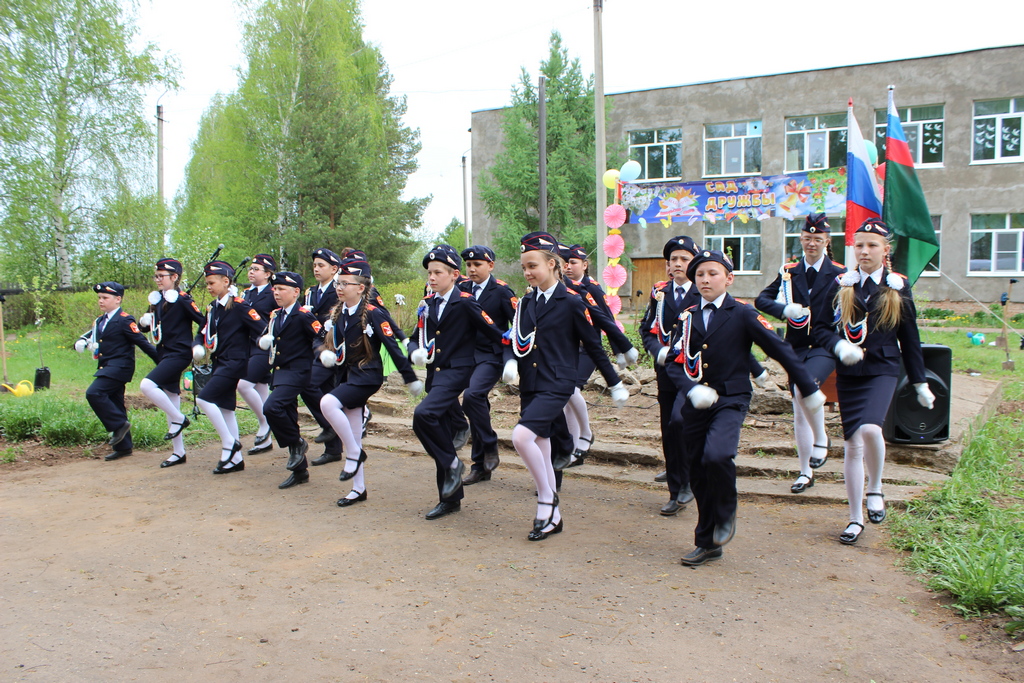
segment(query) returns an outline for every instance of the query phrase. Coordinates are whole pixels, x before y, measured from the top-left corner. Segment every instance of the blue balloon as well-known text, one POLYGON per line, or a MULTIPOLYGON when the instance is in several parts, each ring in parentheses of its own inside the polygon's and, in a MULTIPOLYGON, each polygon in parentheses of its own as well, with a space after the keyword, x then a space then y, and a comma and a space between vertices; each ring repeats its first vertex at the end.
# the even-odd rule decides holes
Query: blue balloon
POLYGON ((640 164, 634 160, 629 160, 620 168, 619 179, 622 182, 631 182, 639 178, 642 171, 640 164))
POLYGON ((877 147, 873 142, 865 140, 864 142, 869 160, 872 165, 876 165, 878 162, 878 151, 877 147))

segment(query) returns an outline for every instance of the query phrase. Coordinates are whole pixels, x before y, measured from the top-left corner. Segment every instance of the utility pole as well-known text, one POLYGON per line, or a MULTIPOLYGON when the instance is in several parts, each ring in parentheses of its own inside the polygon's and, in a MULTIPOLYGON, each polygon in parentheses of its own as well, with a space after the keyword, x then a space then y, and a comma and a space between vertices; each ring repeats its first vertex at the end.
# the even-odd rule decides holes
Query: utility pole
POLYGON ((157 129, 157 189, 158 197, 162 207, 164 204, 164 158, 163 129, 164 122, 163 113, 163 106, 157 103, 156 107, 157 129))
POLYGON ((594 177, 596 184, 596 233, 597 279, 603 280, 603 273, 607 263, 607 258, 602 247, 604 240, 607 236, 607 228, 604 222, 604 215, 607 197, 603 181, 603 175, 606 169, 605 110, 603 76, 603 61, 602 14, 603 0, 594 0, 594 42, 595 62, 594 99, 595 135, 595 170, 594 177))
POLYGON ((546 233, 548 229, 547 204, 547 162, 546 135, 547 131, 546 118, 546 77, 540 75, 538 89, 539 127, 538 136, 539 188, 539 230, 546 233))
POLYGON ((471 246, 470 241, 470 226, 469 203, 468 185, 467 176, 467 155, 471 148, 462 154, 462 170, 464 209, 464 238, 465 244, 464 248, 468 248, 471 246))

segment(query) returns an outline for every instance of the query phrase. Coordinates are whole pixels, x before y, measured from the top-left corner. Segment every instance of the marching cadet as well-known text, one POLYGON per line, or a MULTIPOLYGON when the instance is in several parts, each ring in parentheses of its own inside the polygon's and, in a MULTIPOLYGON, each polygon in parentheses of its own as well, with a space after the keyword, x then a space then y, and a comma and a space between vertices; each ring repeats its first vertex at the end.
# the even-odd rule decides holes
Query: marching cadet
POLYGON ((885 455, 882 427, 897 385, 901 357, 921 407, 934 408, 935 397, 928 385, 916 317, 916 309, 908 279, 892 271, 888 260, 891 249, 889 226, 879 219, 867 219, 855 232, 853 245, 858 267, 834 279, 827 293, 827 300, 835 302, 834 325, 821 324, 811 327, 815 342, 824 349, 830 349, 842 363, 836 366, 836 383, 844 435, 844 477, 851 520, 839 537, 841 544, 854 545, 863 531, 864 480, 866 468, 868 477, 866 500, 868 521, 879 525, 886 517, 882 480, 885 455))
POLYGON ((289 477, 278 486, 281 490, 309 481, 309 476, 305 455, 309 447, 299 432, 297 404, 299 394, 309 385, 314 356, 313 344, 321 333, 321 323, 311 311, 298 303, 303 287, 303 278, 295 272, 283 271, 271 274, 272 293, 278 308, 271 313, 266 330, 257 343, 260 348, 267 351, 266 361, 271 370, 270 384, 273 388, 262 408, 279 447, 288 448, 289 456, 286 467, 289 471, 289 477))
MULTIPOLYGON (((333 368, 325 368, 317 357, 314 357, 309 385, 301 394, 304 403, 322 430, 313 441, 324 444, 325 450, 322 455, 312 460, 311 465, 317 466, 341 460, 342 445, 340 440, 334 432, 320 410, 320 403, 324 395, 335 387, 335 373, 333 368)), ((334 277, 340 267, 341 259, 336 253, 326 248, 320 248, 311 253, 313 273, 316 283, 306 291, 305 305, 317 318, 322 326, 328 320, 337 301, 337 295, 334 285, 334 277)), ((313 342, 314 352, 322 343, 324 333, 321 329, 321 337, 313 342)))
POLYGON ((326 367, 336 367, 339 379, 337 386, 321 400, 321 411, 343 443, 346 456, 344 466, 339 478, 342 482, 352 480, 352 490, 337 502, 338 507, 348 507, 367 499, 364 469, 366 453, 361 444, 364 409, 369 398, 379 390, 385 380, 381 350, 384 345, 413 396, 421 394, 424 388, 399 346, 396 334, 397 326, 386 309, 375 304, 370 267, 365 259, 349 257, 343 260, 334 281, 339 299, 327 324, 326 342, 320 354, 321 363, 326 367))
MULTIPOLYGON (((477 335, 473 369, 468 388, 463 393, 462 407, 469 421, 472 434, 471 471, 463 480, 463 486, 489 480, 494 469, 499 465, 498 438, 491 424, 489 394, 501 376, 503 367, 503 343, 489 340, 482 335, 477 335)), ((462 291, 470 293, 497 328, 503 332, 509 329, 518 301, 512 289, 503 281, 492 276, 496 256, 488 246, 473 245, 461 252, 468 279, 458 285, 462 291)))
POLYGON ((690 236, 681 235, 672 238, 664 245, 663 252, 671 280, 657 283, 652 290, 650 301, 640 326, 641 339, 645 349, 655 361, 663 452, 666 464, 666 479, 670 495, 669 501, 661 508, 660 513, 666 516, 675 515, 694 498, 691 488, 689 466, 682 444, 679 393, 665 369, 672 332, 680 313, 700 301, 700 293, 687 278, 686 269, 691 260, 702 251, 690 236))
POLYGON ((140 317, 139 328, 151 331, 157 350, 157 366, 141 381, 140 390, 159 408, 165 412, 169 428, 163 439, 172 441, 172 454, 159 465, 163 468, 186 463, 186 454, 182 432, 191 423, 180 409, 180 382, 182 373, 192 362, 193 323, 201 325, 206 321, 204 316, 192 298, 179 290, 183 268, 180 262, 172 258, 162 258, 156 263, 154 279, 158 288, 149 294, 150 310, 140 317))
MULTIPOLYGON (((820 386, 835 370, 835 359, 830 351, 817 345, 811 337, 811 326, 818 320, 831 322, 833 316, 831 286, 835 278, 845 273, 845 268, 831 259, 830 226, 824 213, 811 213, 806 218, 800 236, 803 258, 798 262, 785 264, 774 281, 758 295, 755 304, 759 310, 787 322, 786 337, 800 361, 820 386)), ((804 410, 799 390, 791 384, 794 418, 794 435, 801 473, 791 487, 792 493, 801 493, 814 485, 814 470, 825 464, 828 454, 829 439, 825 429, 824 411, 818 411, 811 415, 804 410)))
POLYGON ((114 450, 103 458, 108 461, 132 455, 133 445, 124 400, 125 385, 131 380, 135 369, 134 344, 156 362, 158 358, 156 348, 147 341, 133 318, 120 308, 125 289, 121 284, 109 281, 96 284, 93 288, 98 297, 98 306, 103 313, 94 323, 73 345, 80 354, 88 348, 99 363, 95 378, 86 392, 88 402, 106 430, 112 433, 108 443, 114 450))
POLYGON ((248 370, 250 336, 261 332, 267 327, 259 315, 243 298, 231 295, 235 271, 230 264, 220 260, 207 263, 204 269, 206 287, 213 299, 207 308, 206 323, 193 342, 193 358, 199 363, 209 352, 213 367, 210 377, 196 398, 196 403, 208 417, 222 441, 222 453, 214 474, 234 473, 244 470, 244 462, 235 413, 236 405, 236 389, 239 380, 244 378, 248 370))
MULTIPOLYGON (((273 449, 269 425, 264 415, 263 406, 269 395, 269 386, 271 367, 268 361, 269 352, 262 349, 258 346, 259 334, 252 336, 249 353, 249 360, 246 377, 239 381, 237 390, 257 418, 258 423, 254 446, 247 451, 248 456, 273 449)), ((271 312, 277 307, 270 282, 277 266, 274 258, 267 254, 257 254, 253 258, 248 270, 249 287, 243 291, 242 297, 260 316, 265 325, 268 321, 271 312)))
POLYGON ((423 267, 428 271, 428 285, 432 291, 421 302, 418 312, 418 335, 410 341, 410 359, 414 365, 427 368, 426 388, 427 394, 414 411, 413 428, 428 454, 435 460, 439 502, 425 517, 432 520, 459 510, 464 493, 462 481, 465 468, 454 449, 450 412, 459 395, 469 386, 475 364, 475 353, 478 335, 499 344, 503 336, 473 295, 456 287, 462 265, 460 256, 451 246, 441 244, 432 249, 423 257, 423 267))
POLYGON ((537 509, 528 541, 540 541, 563 530, 555 473, 552 442, 559 429, 565 430, 565 407, 574 390, 579 349, 582 345, 608 383, 615 407, 623 407, 629 395, 610 362, 591 319, 590 311, 580 298, 570 293, 562 278, 562 264, 557 241, 547 232, 531 232, 521 238, 521 263, 525 277, 531 288, 517 306, 505 354, 504 381, 511 382, 520 375, 521 416, 512 434, 513 444, 533 477, 537 488, 537 509))
POLYGON ((720 251, 703 250, 687 265, 687 276, 701 294, 701 301, 682 312, 674 333, 666 371, 684 398, 682 406, 682 441, 690 466, 691 487, 697 501, 698 513, 694 550, 682 558, 682 565, 695 566, 722 557, 722 549, 735 535, 737 499, 735 459, 742 425, 751 399, 750 373, 746 360, 754 343, 782 364, 804 396, 804 406, 810 414, 822 408, 825 398, 810 375, 798 361, 791 347, 774 332, 773 326, 752 307, 734 300, 726 291, 734 280, 732 261, 720 251))

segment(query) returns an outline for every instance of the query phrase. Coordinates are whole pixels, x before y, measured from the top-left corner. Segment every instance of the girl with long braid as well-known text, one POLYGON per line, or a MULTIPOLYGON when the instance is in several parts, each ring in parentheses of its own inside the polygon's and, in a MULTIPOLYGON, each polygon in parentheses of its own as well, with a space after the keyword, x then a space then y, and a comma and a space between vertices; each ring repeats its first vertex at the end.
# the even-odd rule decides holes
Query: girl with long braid
POLYGON ((352 480, 352 490, 337 502, 338 507, 346 507, 367 500, 363 463, 367 456, 361 445, 363 412, 369 398, 379 390, 385 380, 380 347, 384 344, 413 397, 422 393, 423 383, 418 380, 407 358, 400 350, 397 339, 398 328, 386 309, 375 304, 369 264, 361 258, 344 258, 334 279, 338 300, 326 325, 327 335, 319 358, 324 367, 337 367, 338 385, 321 399, 320 408, 325 418, 343 443, 345 463, 339 478, 342 482, 352 480))
POLYGON ((905 277, 891 271, 889 256, 891 249, 889 227, 880 219, 867 219, 856 231, 853 245, 858 267, 834 279, 828 298, 835 303, 832 324, 813 325, 812 332, 818 345, 833 352, 841 362, 836 369, 836 383, 844 435, 844 475, 851 519, 839 538, 841 544, 855 544, 864 529, 863 507, 865 468, 868 477, 866 500, 869 521, 878 525, 886 518, 882 480, 885 452, 882 426, 897 384, 901 356, 920 405, 932 409, 936 398, 928 386, 911 288, 905 277))

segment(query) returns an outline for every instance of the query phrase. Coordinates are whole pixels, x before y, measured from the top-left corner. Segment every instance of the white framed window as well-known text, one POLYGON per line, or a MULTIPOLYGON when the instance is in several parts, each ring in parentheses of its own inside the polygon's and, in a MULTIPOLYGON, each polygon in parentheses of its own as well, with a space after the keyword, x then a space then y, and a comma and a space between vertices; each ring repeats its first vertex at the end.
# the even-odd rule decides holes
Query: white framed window
MULTIPOLYGON (((798 220, 785 220, 785 250, 783 263, 798 261, 803 255, 803 250, 800 241, 800 234, 805 223, 803 219, 798 220)), ((830 232, 832 256, 832 260, 845 265, 845 217, 828 217, 828 222, 830 226, 830 232)))
POLYGON ((940 246, 940 248, 930 260, 921 274, 922 277, 938 277, 939 275, 941 249, 941 227, 942 221, 941 216, 932 215, 931 218, 935 232, 936 240, 940 246))
POLYGON ((1024 274, 1024 212, 1012 214, 975 214, 971 217, 969 274, 1024 274))
POLYGON ((752 219, 744 223, 740 220, 720 221, 715 223, 705 222, 705 248, 722 251, 733 261, 735 273, 758 273, 761 269, 761 222, 752 219))
POLYGON ((746 121, 742 122, 704 125, 705 147, 705 177, 755 175, 761 173, 761 151, 762 121, 746 121))
POLYGON ((974 102, 974 111, 972 133, 972 163, 1003 163, 1024 161, 1021 150, 1022 136, 1022 118, 1024 118, 1024 96, 1010 99, 979 101, 974 102))
POLYGON ((681 178, 681 128, 665 128, 649 130, 633 131, 629 132, 629 158, 639 162, 642 170, 638 180, 664 180, 681 178))
POLYGON ((785 118, 786 138, 786 155, 785 168, 786 172, 804 171, 846 166, 848 122, 846 113, 838 114, 813 115, 785 118))
MULTIPOLYGON (((943 163, 944 125, 944 104, 915 107, 899 108, 898 112, 902 126, 915 167, 941 167, 943 163)), ((885 144, 887 124, 887 110, 879 109, 875 111, 875 143, 879 153, 879 164, 885 161, 885 144)))

